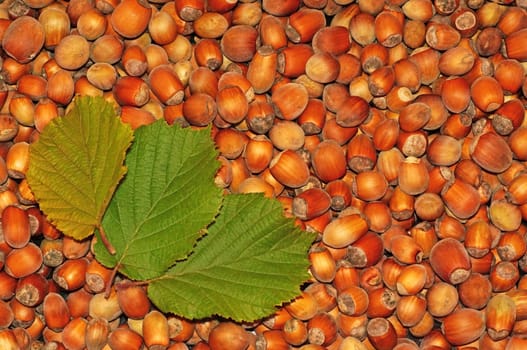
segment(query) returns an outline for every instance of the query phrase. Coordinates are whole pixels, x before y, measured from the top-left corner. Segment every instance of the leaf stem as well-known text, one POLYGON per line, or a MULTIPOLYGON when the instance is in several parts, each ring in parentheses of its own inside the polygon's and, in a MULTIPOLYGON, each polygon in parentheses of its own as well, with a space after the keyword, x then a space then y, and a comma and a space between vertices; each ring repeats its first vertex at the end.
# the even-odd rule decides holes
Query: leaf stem
POLYGON ((102 242, 103 244, 111 255, 115 255, 116 254, 116 250, 115 248, 108 239, 108 238, 101 224, 97 227, 98 228, 102 242))
POLYGON ((105 291, 105 298, 108 299, 111 293, 111 289, 114 283, 112 282, 115 280, 119 267, 120 269, 120 264, 117 264, 113 269, 109 280, 106 286, 105 291))
POLYGON ((120 289, 124 289, 135 286, 141 286, 148 285, 150 282, 150 280, 131 281, 132 280, 124 280, 115 284, 115 288, 118 290, 120 289))

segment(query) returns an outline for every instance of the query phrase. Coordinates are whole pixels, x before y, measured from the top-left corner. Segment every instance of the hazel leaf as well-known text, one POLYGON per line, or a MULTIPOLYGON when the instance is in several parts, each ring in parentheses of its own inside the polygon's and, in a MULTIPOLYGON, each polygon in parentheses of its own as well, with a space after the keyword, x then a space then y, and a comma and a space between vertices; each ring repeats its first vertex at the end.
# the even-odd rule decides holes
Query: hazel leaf
POLYGON ((309 279, 307 252, 315 237, 312 233, 304 232, 295 226, 293 220, 284 217, 281 204, 277 201, 266 198, 259 194, 232 194, 226 196, 221 210, 215 222, 209 227, 208 234, 201 239, 188 259, 178 263, 163 276, 151 282, 148 289, 149 298, 163 311, 169 312, 191 319, 201 319, 213 316, 220 316, 241 322, 257 320, 274 313, 280 305, 291 300, 300 294, 300 285, 309 279))
POLYGON ((145 280, 158 277, 177 261, 186 258, 199 238, 218 213, 222 200, 222 190, 214 184, 214 177, 219 167, 216 151, 208 128, 199 131, 174 125, 170 127, 163 119, 148 125, 136 129, 134 142, 130 148, 125 161, 128 171, 113 197, 103 218, 102 225, 107 238, 116 250, 116 254, 111 256, 100 240, 100 232, 96 232, 98 240, 94 247, 96 258, 104 265, 115 268, 132 280, 145 280))
POLYGON ((130 127, 120 121, 113 106, 100 97, 77 97, 74 101, 71 109, 65 116, 53 119, 41 133, 37 141, 30 145, 29 166, 26 178, 42 210, 51 222, 66 235, 78 239, 82 239, 91 235, 100 224, 102 217, 119 182, 126 172, 124 162, 126 151, 133 140, 133 133, 130 127))

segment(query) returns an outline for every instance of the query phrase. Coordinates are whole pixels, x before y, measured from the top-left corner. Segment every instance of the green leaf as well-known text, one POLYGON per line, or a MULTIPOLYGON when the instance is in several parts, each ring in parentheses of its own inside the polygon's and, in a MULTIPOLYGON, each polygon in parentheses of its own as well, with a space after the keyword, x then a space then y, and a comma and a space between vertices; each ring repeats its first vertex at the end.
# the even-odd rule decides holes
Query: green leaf
POLYGON ((305 232, 294 226, 293 219, 286 219, 282 214, 282 207, 278 201, 268 199, 259 194, 233 194, 225 197, 224 204, 218 218, 209 228, 208 234, 199 241, 193 253, 187 260, 178 263, 164 276, 151 282, 148 289, 149 297, 162 311, 174 313, 192 319, 199 319, 217 315, 239 321, 253 321, 269 315, 276 311, 276 307, 300 294, 300 285, 309 278, 307 252, 315 237, 310 233, 305 232))
POLYGON ((27 180, 42 210, 54 225, 66 235, 79 239, 89 236, 100 223, 105 210, 116 187, 127 170, 123 165, 125 153, 133 138, 132 129, 120 121, 112 105, 101 98, 85 97, 77 97, 72 108, 64 117, 54 119, 42 132, 38 140, 30 146, 30 160, 27 180))
POLYGON ((145 280, 160 276, 178 260, 186 258, 191 251, 197 239, 204 234, 204 228, 213 221, 221 206, 222 192, 214 183, 214 176, 219 168, 219 164, 209 128, 198 131, 188 128, 167 125, 162 119, 152 124, 136 129, 134 141, 127 155, 125 163, 128 168, 128 172, 115 193, 103 218, 102 226, 109 240, 118 253, 110 255, 99 239, 95 246, 96 258, 107 267, 117 267, 119 271, 134 280, 145 280))

